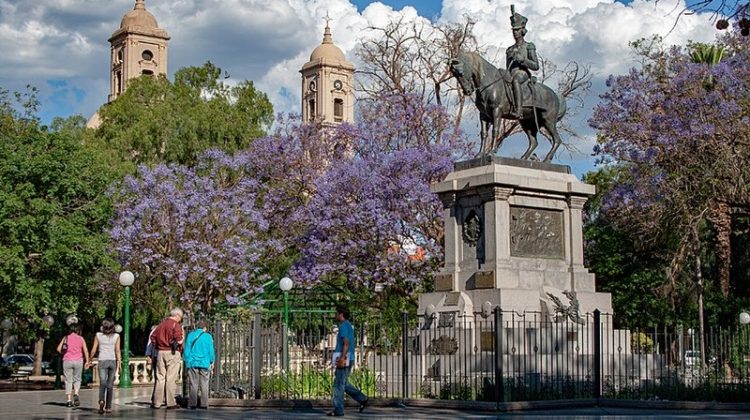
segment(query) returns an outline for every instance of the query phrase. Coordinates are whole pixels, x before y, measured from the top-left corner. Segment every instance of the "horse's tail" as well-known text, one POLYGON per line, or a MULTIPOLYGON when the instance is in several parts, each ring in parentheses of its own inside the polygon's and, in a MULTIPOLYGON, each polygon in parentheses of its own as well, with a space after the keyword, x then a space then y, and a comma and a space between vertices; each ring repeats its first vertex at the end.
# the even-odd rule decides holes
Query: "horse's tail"
POLYGON ((558 101, 559 106, 558 108, 558 112, 557 121, 560 121, 564 116, 566 114, 567 108, 566 102, 564 97, 558 93, 556 93, 558 101))

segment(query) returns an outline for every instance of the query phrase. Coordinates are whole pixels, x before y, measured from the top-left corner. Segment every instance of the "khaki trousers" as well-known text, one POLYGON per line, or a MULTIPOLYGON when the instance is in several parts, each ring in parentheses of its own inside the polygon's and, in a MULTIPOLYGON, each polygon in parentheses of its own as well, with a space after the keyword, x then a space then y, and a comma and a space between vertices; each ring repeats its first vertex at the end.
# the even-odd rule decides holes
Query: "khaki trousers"
POLYGON ((168 408, 177 405, 175 398, 176 383, 179 375, 181 360, 181 354, 179 351, 172 354, 171 350, 160 351, 158 353, 156 367, 156 380, 152 403, 157 408, 161 406, 164 401, 168 408))

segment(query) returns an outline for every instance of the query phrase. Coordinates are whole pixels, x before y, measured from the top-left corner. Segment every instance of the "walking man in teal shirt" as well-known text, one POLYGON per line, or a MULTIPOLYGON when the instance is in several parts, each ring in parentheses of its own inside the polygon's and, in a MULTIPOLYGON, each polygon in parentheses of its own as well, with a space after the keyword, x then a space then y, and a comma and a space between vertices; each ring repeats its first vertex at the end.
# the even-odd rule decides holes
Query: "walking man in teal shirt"
POLYGON ((334 410, 328 413, 328 416, 344 416, 344 392, 359 403, 359 411, 362 412, 366 406, 369 398, 348 382, 349 375, 354 364, 355 352, 355 339, 354 328, 349 320, 349 312, 347 308, 340 306, 336 310, 336 317, 339 324, 336 347, 333 353, 339 357, 334 361, 335 365, 335 377, 333 387, 333 406, 334 410))
POLYGON ((197 328, 188 334, 185 344, 184 353, 185 367, 187 368, 190 386, 189 389, 189 408, 192 409, 198 408, 203 409, 208 409, 210 374, 214 367, 215 356, 213 339, 210 333, 207 332, 208 323, 204 319, 197 322, 197 328), (200 406, 198 403, 198 395, 200 391, 200 406))

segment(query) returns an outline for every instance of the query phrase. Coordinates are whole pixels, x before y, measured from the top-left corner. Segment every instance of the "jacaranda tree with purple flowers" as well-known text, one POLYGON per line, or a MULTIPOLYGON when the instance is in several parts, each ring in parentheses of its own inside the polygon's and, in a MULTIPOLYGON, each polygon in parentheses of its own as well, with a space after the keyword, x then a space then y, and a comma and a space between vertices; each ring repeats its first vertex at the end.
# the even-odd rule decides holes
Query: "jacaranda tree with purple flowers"
POLYGON ((140 274, 139 298, 158 312, 164 301, 178 302, 187 308, 210 312, 217 303, 251 302, 263 283, 289 273, 302 288, 340 288, 366 298, 378 283, 393 294, 411 299, 415 291, 421 290, 442 260, 441 243, 443 234, 440 202, 429 190, 430 183, 441 180, 450 169, 454 157, 466 155, 471 147, 441 107, 423 104, 417 96, 403 95, 376 99, 363 104, 362 117, 357 123, 332 127, 319 124, 301 124, 297 118, 280 118, 275 134, 256 140, 247 148, 232 155, 215 150, 204 153, 193 167, 172 165, 142 166, 115 191, 116 213, 111 235, 123 265, 140 274))
POLYGON ((304 210, 309 228, 301 240, 301 255, 293 274, 309 285, 324 283, 368 296, 379 284, 389 293, 414 299, 416 291, 424 290, 426 283, 442 262, 442 242, 443 232, 440 201, 429 189, 430 183, 442 180, 451 169, 454 156, 465 156, 470 148, 464 137, 441 107, 424 104, 419 97, 412 95, 396 95, 379 98, 361 105, 360 120, 352 127, 350 152, 339 157, 315 183, 315 193, 304 210))
POLYGON ((254 178, 245 173, 247 155, 230 156, 215 150, 203 156, 194 168, 173 165, 141 166, 135 175, 127 177, 114 195, 116 214, 110 234, 123 266, 138 273, 141 286, 134 289, 144 304, 158 305, 153 309, 155 313, 164 312, 162 295, 171 304, 180 304, 190 311, 199 310, 208 314, 215 303, 230 301, 261 284, 265 279, 265 265, 284 249, 280 242, 269 235, 269 223, 257 199, 262 193, 262 185, 254 178))
POLYGON ((649 248, 667 258, 669 283, 664 290, 674 290, 682 280, 697 279, 697 293, 702 293, 701 280, 707 257, 718 260, 715 270, 724 296, 728 296, 732 288, 729 281, 729 232, 732 228, 732 214, 746 213, 750 207, 749 185, 750 175, 750 83, 749 53, 745 42, 738 42, 734 33, 719 42, 726 50, 720 62, 712 63, 696 62, 689 52, 700 46, 662 48, 660 43, 641 41, 635 45, 645 64, 625 75, 609 77, 608 88, 589 123, 599 131, 599 143, 595 151, 602 161, 620 165, 628 171, 621 172, 614 187, 604 199, 602 210, 621 229, 630 233, 642 248, 649 248))

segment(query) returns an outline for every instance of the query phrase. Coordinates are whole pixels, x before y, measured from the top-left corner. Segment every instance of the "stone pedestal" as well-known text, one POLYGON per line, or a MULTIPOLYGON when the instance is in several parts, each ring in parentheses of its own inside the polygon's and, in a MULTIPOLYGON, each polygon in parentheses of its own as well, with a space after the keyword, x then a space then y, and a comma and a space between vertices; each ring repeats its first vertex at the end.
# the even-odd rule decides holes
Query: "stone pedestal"
POLYGON ((488 312, 498 305, 503 311, 555 313, 559 309, 571 308, 576 304, 581 315, 598 309, 604 313, 612 313, 611 296, 607 293, 596 293, 594 275, 587 270, 583 262, 582 208, 588 198, 596 192, 594 186, 580 182, 565 166, 498 157, 488 157, 454 164, 456 168, 443 181, 433 185, 431 189, 440 196, 444 206, 445 238, 445 267, 436 277, 434 293, 422 294, 419 303, 419 315, 454 313, 457 317, 471 317, 477 313, 488 312))

